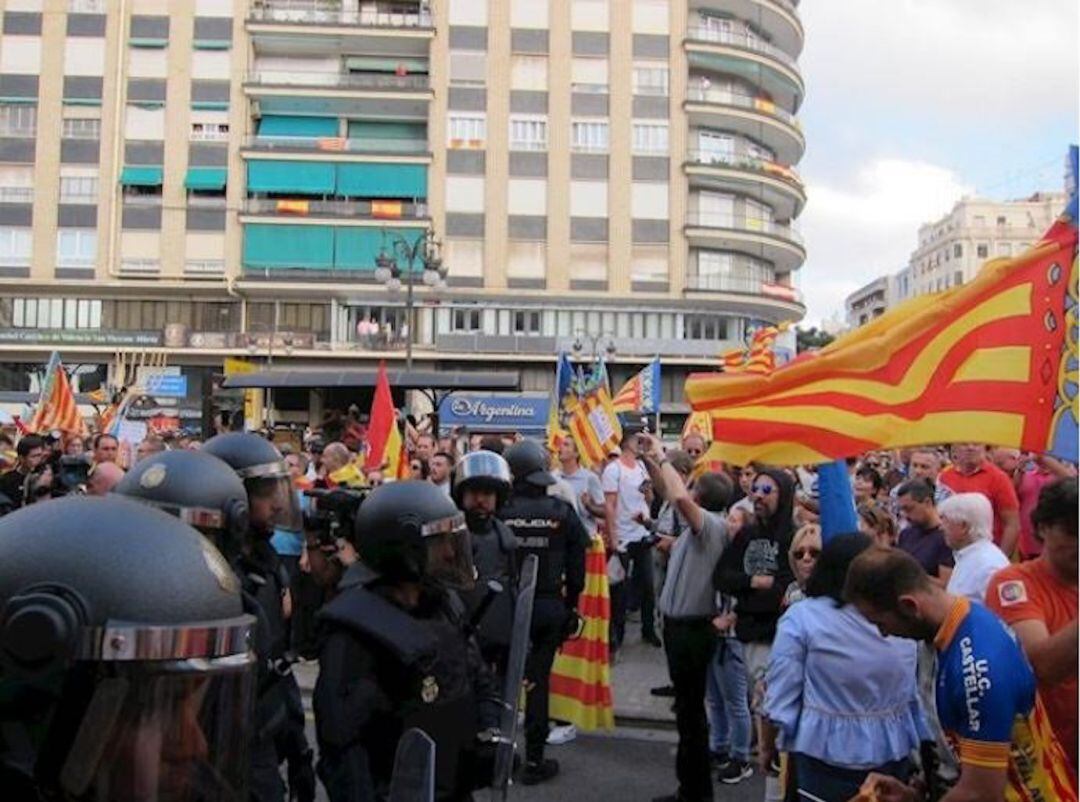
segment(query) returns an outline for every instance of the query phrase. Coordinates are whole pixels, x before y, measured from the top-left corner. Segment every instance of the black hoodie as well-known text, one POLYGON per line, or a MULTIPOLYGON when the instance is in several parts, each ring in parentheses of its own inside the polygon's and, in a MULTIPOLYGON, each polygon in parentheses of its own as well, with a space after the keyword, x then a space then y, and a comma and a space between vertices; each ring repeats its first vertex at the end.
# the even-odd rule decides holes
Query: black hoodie
POLYGON ((772 478, 779 488, 777 511, 765 521, 756 518, 744 527, 721 557, 714 572, 714 585, 717 591, 736 597, 736 637, 743 642, 771 642, 775 634, 776 623, 781 613, 781 602, 787 588, 794 577, 790 568, 788 554, 794 530, 793 514, 794 482, 784 471, 765 469, 759 472, 772 478), (751 578, 755 575, 772 575, 775 579, 769 590, 751 589, 751 578))

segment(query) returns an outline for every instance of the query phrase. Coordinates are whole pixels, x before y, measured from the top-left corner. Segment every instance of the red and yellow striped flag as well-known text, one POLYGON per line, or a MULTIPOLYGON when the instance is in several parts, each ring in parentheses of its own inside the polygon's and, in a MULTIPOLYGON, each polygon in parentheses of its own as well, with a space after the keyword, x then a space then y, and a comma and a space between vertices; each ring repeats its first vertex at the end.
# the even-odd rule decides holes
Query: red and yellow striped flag
POLYGON ((586 577, 585 588, 579 599, 578 610, 584 621, 581 637, 564 642, 554 662, 551 674, 549 696, 550 714, 553 718, 570 722, 584 731, 614 728, 614 717, 610 676, 608 629, 610 617, 610 603, 605 548, 600 537, 594 537, 586 556, 586 577))
POLYGON ((620 442, 622 435, 621 425, 613 408, 610 394, 606 385, 602 383, 581 397, 570 396, 566 404, 569 431, 577 446, 582 463, 588 468, 592 468, 603 463, 604 459, 620 442))
POLYGON ((777 326, 764 326, 756 329, 753 333, 749 347, 733 349, 723 352, 720 357, 724 373, 768 373, 775 369, 775 356, 774 345, 779 334, 789 328, 789 324, 785 322, 777 326))
POLYGON ((755 461, 781 465, 819 463, 868 451, 934 443, 972 441, 1076 457, 1077 301, 1076 226, 1063 218, 1032 250, 1013 259, 990 261, 972 282, 941 294, 919 297, 890 311, 817 352, 807 353, 768 374, 693 374, 686 381, 686 395, 694 410, 712 415, 713 443, 709 456, 742 465, 755 461))
POLYGON ((79 412, 75 397, 57 352, 53 352, 46 371, 37 408, 28 426, 29 430, 36 433, 57 430, 77 436, 86 436, 87 430, 84 422, 79 412))

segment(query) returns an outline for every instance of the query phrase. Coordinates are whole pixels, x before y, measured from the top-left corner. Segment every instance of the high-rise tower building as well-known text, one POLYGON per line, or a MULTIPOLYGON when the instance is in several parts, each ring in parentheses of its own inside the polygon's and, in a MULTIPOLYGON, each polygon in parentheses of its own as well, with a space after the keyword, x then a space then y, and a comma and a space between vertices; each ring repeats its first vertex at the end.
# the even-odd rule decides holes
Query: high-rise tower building
POLYGON ((804 312, 794 278, 806 254, 794 225, 806 197, 795 168, 805 144, 796 116, 805 89, 797 64, 804 32, 793 0, 173 0, 5 0, 0 48, 0 390, 24 389, 23 365, 40 363, 59 343, 69 362, 104 366, 118 349, 161 349, 190 376, 194 395, 227 355, 273 356, 274 364, 340 366, 400 357, 402 338, 412 337, 417 366, 457 370, 513 362, 526 389, 546 388, 557 350, 614 342, 613 380, 658 353, 664 358, 665 399, 678 401, 685 372, 713 366, 717 352, 738 343, 755 321, 798 320, 804 312), (400 237, 413 244, 430 228, 440 242, 447 286, 417 285, 414 325, 406 325, 405 294, 377 281, 376 258, 400 237))

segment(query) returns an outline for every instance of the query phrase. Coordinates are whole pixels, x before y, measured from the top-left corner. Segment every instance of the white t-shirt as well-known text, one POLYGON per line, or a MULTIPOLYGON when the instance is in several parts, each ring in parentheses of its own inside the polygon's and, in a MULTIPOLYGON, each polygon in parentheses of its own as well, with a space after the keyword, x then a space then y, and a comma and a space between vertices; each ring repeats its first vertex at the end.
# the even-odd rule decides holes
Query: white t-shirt
POLYGON ((648 530, 633 518, 639 513, 649 517, 649 507, 641 490, 642 484, 650 479, 646 470, 638 461, 632 468, 623 464, 621 460, 615 460, 607 466, 602 477, 602 488, 604 493, 617 493, 616 508, 615 533, 618 545, 622 547, 641 540, 648 536, 648 530))
POLYGON ((1008 559, 1000 549, 990 540, 980 539, 959 550, 953 550, 955 564, 947 584, 947 593, 964 597, 983 603, 987 587, 994 573, 1010 564, 1008 559))
POLYGON ((593 504, 603 505, 604 499, 600 479, 593 471, 580 467, 575 473, 567 474, 560 470, 555 472, 556 477, 571 487, 575 495, 575 504, 578 509, 579 516, 590 534, 594 534, 597 530, 597 524, 596 520, 580 501, 581 496, 587 493, 593 504))

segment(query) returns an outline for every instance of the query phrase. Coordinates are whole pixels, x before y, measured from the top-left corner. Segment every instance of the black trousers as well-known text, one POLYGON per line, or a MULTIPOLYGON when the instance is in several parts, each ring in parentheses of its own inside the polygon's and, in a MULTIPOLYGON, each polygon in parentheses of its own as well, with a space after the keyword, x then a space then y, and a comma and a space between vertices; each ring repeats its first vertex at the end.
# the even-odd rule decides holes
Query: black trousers
POLYGON ((526 661, 525 676, 530 688, 526 693, 525 712, 526 762, 539 762, 543 760, 549 729, 549 697, 550 675, 556 653, 563 640, 563 629, 566 619, 566 609, 561 600, 536 599, 530 635, 531 647, 526 661))
POLYGON ((612 642, 620 646, 624 638, 626 613, 631 610, 639 609, 641 613, 641 632, 643 638, 656 638, 655 619, 655 590, 652 546, 641 541, 627 545, 625 555, 621 558, 627 574, 626 578, 620 585, 617 600, 614 591, 612 597, 612 642))
POLYGON ((716 634, 708 618, 679 619, 664 617, 664 643, 669 671, 675 691, 676 723, 679 737, 676 765, 680 801, 695 802, 713 799, 707 722, 705 707, 706 677, 716 646, 716 634))

